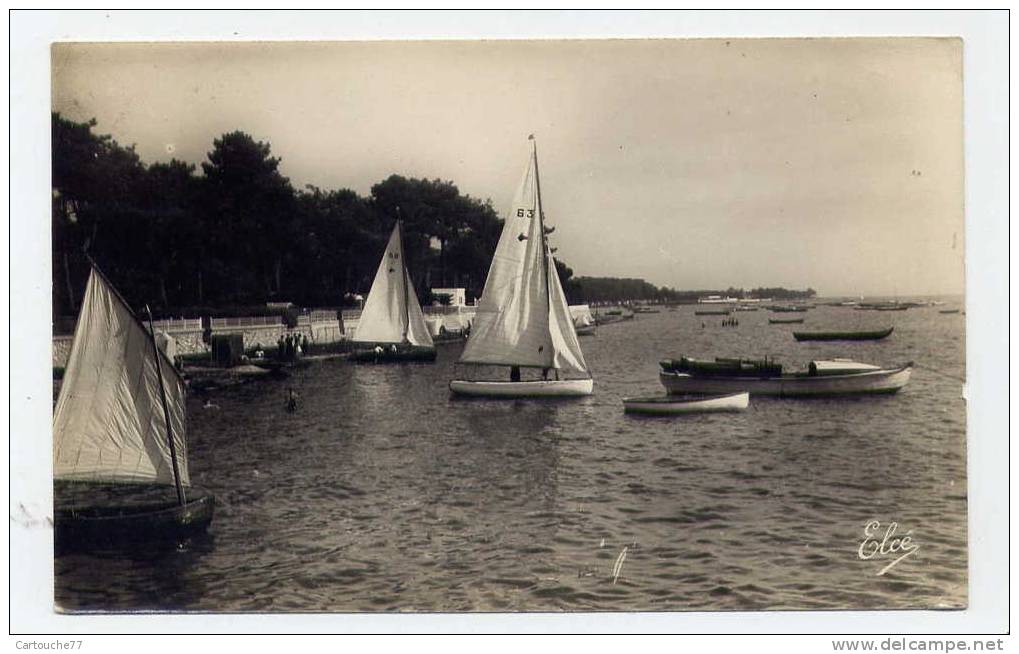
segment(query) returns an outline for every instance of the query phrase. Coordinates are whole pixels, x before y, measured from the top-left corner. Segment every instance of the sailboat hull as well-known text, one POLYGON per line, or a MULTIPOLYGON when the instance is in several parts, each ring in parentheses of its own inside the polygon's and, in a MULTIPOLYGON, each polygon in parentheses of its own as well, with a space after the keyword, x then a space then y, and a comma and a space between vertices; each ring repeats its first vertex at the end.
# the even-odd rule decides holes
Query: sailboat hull
POLYGON ((151 503, 136 505, 75 507, 56 510, 54 516, 54 530, 55 546, 62 550, 114 548, 141 542, 178 542, 206 531, 213 518, 215 501, 212 494, 191 499, 183 505, 173 502, 151 503))
POLYGON ((452 380, 449 385, 450 390, 455 394, 467 396, 501 398, 542 397, 578 397, 591 395, 593 391, 593 379, 579 379, 573 380, 499 381, 482 381, 452 380))

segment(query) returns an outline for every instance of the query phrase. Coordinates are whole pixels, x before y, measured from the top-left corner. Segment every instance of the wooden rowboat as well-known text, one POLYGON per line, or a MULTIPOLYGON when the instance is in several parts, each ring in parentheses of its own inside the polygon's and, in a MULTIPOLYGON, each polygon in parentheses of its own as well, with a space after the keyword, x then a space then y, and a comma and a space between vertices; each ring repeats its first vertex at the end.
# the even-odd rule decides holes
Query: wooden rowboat
POLYGON ((684 395, 695 393, 730 393, 746 391, 752 394, 791 397, 839 396, 895 393, 908 383, 912 369, 912 362, 898 368, 883 368, 842 359, 812 362, 806 372, 784 373, 781 366, 771 361, 762 362, 724 359, 711 362, 683 358, 679 360, 666 360, 661 362, 660 381, 670 394, 684 395))
POLYGON ((794 338, 798 341, 826 341, 849 340, 853 341, 872 340, 878 340, 888 337, 892 332, 895 327, 888 327, 887 329, 867 331, 837 332, 793 332, 794 338))
POLYGON ((625 412, 652 415, 674 415, 694 413, 736 411, 745 410, 749 403, 749 393, 745 392, 724 395, 679 397, 675 396, 662 396, 639 398, 625 398, 623 402, 625 412))

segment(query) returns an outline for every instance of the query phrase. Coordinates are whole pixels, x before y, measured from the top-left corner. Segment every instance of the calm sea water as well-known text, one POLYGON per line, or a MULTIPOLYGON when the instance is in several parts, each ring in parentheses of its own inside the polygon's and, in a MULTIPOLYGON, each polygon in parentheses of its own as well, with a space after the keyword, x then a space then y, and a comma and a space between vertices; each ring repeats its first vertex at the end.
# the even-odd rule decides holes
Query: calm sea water
POLYGON ((806 325, 767 325, 768 311, 738 313, 739 328, 720 327, 721 317, 695 317, 691 306, 602 327, 581 343, 595 378, 595 395, 571 401, 453 400, 446 389, 462 345, 443 346, 434 365, 355 366, 339 361, 317 362, 284 381, 261 381, 214 394, 221 410, 203 410, 197 397, 189 401, 192 480, 217 495, 217 512, 208 537, 174 550, 61 556, 56 559, 56 602, 68 610, 393 611, 641 610, 961 607, 966 605, 967 541, 964 378, 964 315, 940 315, 935 307, 883 313, 822 306, 806 314, 806 325), (622 414, 622 397, 663 392, 656 378, 659 357, 768 356, 799 367, 811 359, 839 356, 880 364, 919 363, 907 388, 892 397, 791 400, 753 398, 746 413, 643 419, 622 414), (880 577, 876 573, 895 557, 861 560, 858 551, 867 521, 898 522, 898 535, 909 531, 920 549, 880 577), (793 328, 875 328, 891 324, 897 329, 884 342, 795 343, 793 328), (303 398, 295 415, 283 409, 288 386, 303 398))

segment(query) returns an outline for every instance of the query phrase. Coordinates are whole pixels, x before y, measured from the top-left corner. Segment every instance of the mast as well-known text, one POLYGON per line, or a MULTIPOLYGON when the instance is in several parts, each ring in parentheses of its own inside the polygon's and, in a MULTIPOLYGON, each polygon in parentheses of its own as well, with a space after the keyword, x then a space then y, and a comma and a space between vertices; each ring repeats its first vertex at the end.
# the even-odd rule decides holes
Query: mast
MULTIPOLYGON (((549 332, 551 332, 551 298, 549 252, 547 237, 545 230, 543 211, 541 199, 541 194, 540 179, 537 154, 536 141, 533 134, 528 137, 532 142, 532 149, 534 161, 536 192, 536 200, 542 244, 542 254, 543 270, 545 277, 546 321, 549 332)), ((553 350, 552 355, 552 362, 554 367, 555 356, 553 350)))
POLYGON ((176 491, 179 504, 183 506, 186 502, 184 491, 180 476, 175 443, 173 436, 161 369, 161 356, 156 342, 151 311, 146 304, 146 310, 148 315, 150 340, 152 344, 162 405, 166 427, 176 491))
POLYGON ((403 220, 398 218, 397 225, 401 264, 401 280, 404 293, 403 304, 404 319, 403 332, 403 343, 409 342, 408 338, 409 326, 409 310, 410 290, 407 283, 410 278, 409 270, 406 265, 406 256, 403 238, 403 220))

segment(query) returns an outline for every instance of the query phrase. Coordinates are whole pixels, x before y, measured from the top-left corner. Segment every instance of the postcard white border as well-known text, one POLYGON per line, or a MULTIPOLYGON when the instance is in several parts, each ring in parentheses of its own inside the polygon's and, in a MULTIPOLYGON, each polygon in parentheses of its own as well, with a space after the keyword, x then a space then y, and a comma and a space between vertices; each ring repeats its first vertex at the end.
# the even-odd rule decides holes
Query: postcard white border
POLYGON ((590 12, 574 10, 549 12, 296 12, 149 12, 113 11, 13 13, 10 18, 10 398, 11 514, 10 625, 12 633, 289 632, 602 632, 755 633, 997 633, 1008 629, 1008 457, 1007 371, 1002 354, 1008 350, 1008 63, 1008 14, 950 11, 780 12, 761 11, 696 12, 590 12), (298 40, 496 38, 903 36, 961 36, 964 40, 965 71, 967 324, 970 608, 964 611, 581 613, 570 614, 284 615, 172 615, 64 616, 52 612, 52 549, 48 529, 21 527, 45 515, 49 494, 51 407, 50 351, 49 144, 49 43, 58 40, 298 40))

